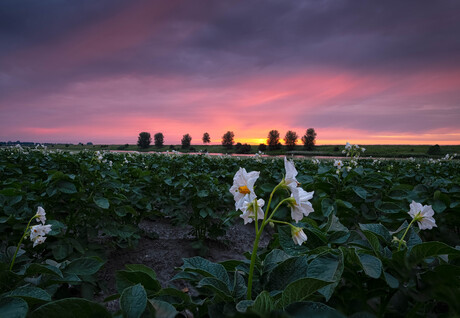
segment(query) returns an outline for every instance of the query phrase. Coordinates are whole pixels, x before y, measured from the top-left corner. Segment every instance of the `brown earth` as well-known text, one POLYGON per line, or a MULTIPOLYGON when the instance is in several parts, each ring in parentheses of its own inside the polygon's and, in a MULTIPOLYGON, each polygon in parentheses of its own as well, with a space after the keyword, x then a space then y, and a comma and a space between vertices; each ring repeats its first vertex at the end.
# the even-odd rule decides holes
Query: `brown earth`
MULTIPOLYGON (((142 236, 136 248, 115 250, 110 254, 107 262, 98 274, 99 281, 108 288, 100 297, 102 301, 106 296, 116 293, 115 284, 115 272, 124 268, 126 264, 143 264, 150 267, 156 272, 157 276, 163 287, 170 285, 169 280, 178 272, 174 269, 184 264, 182 259, 197 256, 202 256, 211 261, 217 262, 234 259, 240 260, 245 259, 243 253, 252 251, 253 243, 255 236, 254 224, 243 225, 243 220, 238 220, 227 230, 225 235, 215 240, 207 240, 205 249, 198 250, 192 247, 194 240, 190 234, 191 226, 175 226, 165 219, 144 221, 139 226, 147 235, 142 236), (159 237, 154 239, 150 238, 148 234, 153 234, 159 237)), ((271 228, 268 227, 261 237, 259 248, 266 248, 271 236, 271 228)), ((186 282, 174 281, 173 285, 179 288, 186 287, 186 282)), ((109 309, 114 310, 118 307, 117 301, 108 304, 109 309)))

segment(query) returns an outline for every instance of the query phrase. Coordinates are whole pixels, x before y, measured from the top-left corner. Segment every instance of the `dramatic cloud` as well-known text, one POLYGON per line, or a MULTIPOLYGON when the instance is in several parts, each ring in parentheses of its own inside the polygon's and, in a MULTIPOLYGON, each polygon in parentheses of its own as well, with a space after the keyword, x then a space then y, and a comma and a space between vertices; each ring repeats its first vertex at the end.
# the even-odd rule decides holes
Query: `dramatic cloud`
POLYGON ((319 143, 341 143, 345 140, 355 140, 364 143, 460 143, 460 25, 457 21, 460 14, 460 3, 456 1, 435 2, 422 0, 373 2, 362 0, 336 1, 210 1, 111 1, 3 0, 0 7, 0 141, 15 140, 77 142, 134 143, 140 131, 164 132, 167 143, 178 143, 183 134, 190 133, 196 142, 206 130, 216 143, 226 130, 233 130, 239 140, 260 142, 272 128, 283 133, 291 128, 302 134, 308 127, 316 127, 319 143))

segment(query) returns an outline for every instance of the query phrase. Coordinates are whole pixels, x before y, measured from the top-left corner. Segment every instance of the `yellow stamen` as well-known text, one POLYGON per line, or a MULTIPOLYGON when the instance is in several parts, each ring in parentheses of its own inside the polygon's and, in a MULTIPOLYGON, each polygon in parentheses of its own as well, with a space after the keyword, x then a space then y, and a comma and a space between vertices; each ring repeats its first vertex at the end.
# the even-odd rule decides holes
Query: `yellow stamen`
POLYGON ((250 192, 250 191, 247 186, 242 186, 238 188, 239 192, 245 194, 249 194, 250 192))

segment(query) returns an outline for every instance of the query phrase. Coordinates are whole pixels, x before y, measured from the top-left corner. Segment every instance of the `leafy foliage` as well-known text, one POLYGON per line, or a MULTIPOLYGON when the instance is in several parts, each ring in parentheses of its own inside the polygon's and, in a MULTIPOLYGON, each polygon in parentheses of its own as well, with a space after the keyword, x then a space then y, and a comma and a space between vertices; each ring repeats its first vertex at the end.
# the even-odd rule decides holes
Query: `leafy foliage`
POLYGON ((274 150, 281 149, 281 143, 279 142, 280 136, 279 132, 276 130, 272 130, 268 133, 267 140, 268 150, 270 151, 274 150))
MULTIPOLYGON (((305 191, 315 191, 312 203, 315 211, 301 221, 308 239, 302 246, 294 245, 288 226, 277 226, 268 247, 257 251, 252 300, 245 299, 249 269, 249 258, 215 263, 200 257, 185 259, 175 278, 189 281, 191 292, 186 292, 170 287, 163 288, 153 270, 143 265, 128 265, 116 274, 117 294, 111 298, 120 300, 120 312, 114 315, 172 317, 187 310, 197 317, 245 316, 250 317, 301 317, 306 315, 351 316, 460 316, 458 297, 460 293, 460 256, 459 243, 460 183, 459 162, 455 160, 426 161, 422 160, 381 161, 359 159, 357 166, 338 175, 332 161, 297 160, 298 180, 305 191), (412 200, 433 206, 437 228, 421 231, 415 226, 407 230, 406 245, 399 251, 397 241, 406 232, 410 218, 407 213, 412 200)), ((69 152, 5 149, 0 151, 0 317, 12 312, 18 317, 62 316, 70 312, 79 318, 94 313, 104 318, 113 315, 97 302, 76 297, 91 297, 99 287, 95 276, 103 264, 106 248, 125 248, 134 245, 141 235, 138 225, 143 218, 164 216, 192 226, 196 238, 217 237, 236 216, 232 197, 228 190, 235 172, 243 165, 249 171, 261 171, 256 190, 258 197, 266 197, 284 175, 283 161, 273 158, 243 158, 127 153, 69 152), (34 247, 28 239, 19 250, 14 268, 10 272, 9 264, 27 222, 35 213, 37 206, 44 206, 52 229, 45 243, 34 247)), ((277 219, 289 220, 288 208, 279 208, 277 219)), ((284 192, 274 194, 272 205, 277 205, 284 192)))
POLYGON ((296 132, 289 130, 286 134, 284 140, 288 150, 293 150, 298 139, 298 136, 296 132))
POLYGON ((189 134, 185 134, 185 136, 184 134, 181 140, 181 147, 185 149, 190 147, 192 138, 189 134))
POLYGON ((202 140, 204 144, 210 143, 211 139, 210 141, 210 137, 209 133, 205 132, 203 135, 202 140))
POLYGON ((137 144, 139 148, 145 149, 149 147, 151 143, 151 137, 150 133, 146 132, 141 132, 139 135, 137 144))
POLYGON ((163 133, 159 132, 154 135, 154 142, 156 147, 161 148, 163 146, 164 142, 164 137, 163 133))
POLYGON ((228 149, 230 149, 233 147, 234 141, 234 134, 232 131, 228 131, 223 135, 222 140, 222 145, 228 149))
POLYGON ((316 143, 316 138, 317 134, 314 129, 315 128, 308 128, 305 134, 301 139, 303 143, 305 148, 308 150, 313 150, 314 147, 316 143))

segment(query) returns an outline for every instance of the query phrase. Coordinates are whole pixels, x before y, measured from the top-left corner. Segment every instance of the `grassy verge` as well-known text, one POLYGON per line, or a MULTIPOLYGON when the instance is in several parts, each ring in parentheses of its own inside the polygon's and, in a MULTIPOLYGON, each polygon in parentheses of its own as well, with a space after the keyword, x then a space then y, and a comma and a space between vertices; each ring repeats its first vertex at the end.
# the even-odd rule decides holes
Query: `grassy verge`
MULTIPOLYGON (((48 149, 57 149, 73 151, 88 149, 96 151, 111 150, 150 152, 164 152, 174 150, 185 153, 202 152, 230 154, 236 154, 239 152, 234 148, 228 149, 220 145, 193 145, 189 148, 185 149, 181 148, 181 145, 166 145, 162 147, 151 146, 145 149, 141 149, 136 145, 83 145, 61 144, 48 145, 48 149)), ((460 154, 460 145, 452 145, 440 146, 440 153, 436 155, 429 155, 428 152, 430 145, 363 145, 366 149, 364 156, 369 157, 404 158, 410 157, 419 158, 427 157, 438 158, 446 155, 455 153, 460 154)), ((311 151, 307 151, 304 147, 299 145, 292 150, 288 150, 284 145, 280 150, 270 151, 263 151, 268 155, 282 155, 287 154, 309 156, 343 156, 342 151, 345 145, 325 145, 317 146, 311 151)), ((257 145, 253 145, 248 153, 255 154, 259 150, 257 145)))

